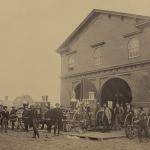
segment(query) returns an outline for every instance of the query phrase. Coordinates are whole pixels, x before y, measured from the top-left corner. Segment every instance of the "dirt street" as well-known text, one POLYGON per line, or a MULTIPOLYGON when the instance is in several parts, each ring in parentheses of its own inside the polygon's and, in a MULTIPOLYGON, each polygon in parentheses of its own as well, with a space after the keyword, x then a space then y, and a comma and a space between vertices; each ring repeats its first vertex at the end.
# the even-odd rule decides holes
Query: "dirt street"
POLYGON ((150 140, 149 142, 145 142, 140 144, 137 139, 131 140, 124 138, 110 140, 100 141, 95 141, 86 139, 82 139, 75 137, 71 137, 66 135, 54 136, 45 132, 40 132, 40 139, 32 139, 32 132, 27 133, 21 132, 14 132, 10 131, 6 134, 0 134, 0 150, 149 150, 150 148, 150 140))

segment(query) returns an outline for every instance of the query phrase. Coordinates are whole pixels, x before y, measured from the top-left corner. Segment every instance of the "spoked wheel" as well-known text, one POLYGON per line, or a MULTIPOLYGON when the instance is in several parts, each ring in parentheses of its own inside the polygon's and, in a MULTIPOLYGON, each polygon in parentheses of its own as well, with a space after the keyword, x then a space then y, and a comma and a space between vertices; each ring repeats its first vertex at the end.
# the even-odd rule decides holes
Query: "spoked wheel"
POLYGON ((71 132, 72 128, 72 127, 71 123, 66 123, 66 132, 71 132))
POLYGON ((137 128, 132 125, 129 125, 125 127, 125 131, 126 135, 127 138, 132 139, 136 137, 137 135, 137 128))
POLYGON ((126 116, 124 125, 125 127, 125 133, 127 138, 132 139, 137 136, 137 130, 136 125, 135 127, 133 123, 134 121, 133 114, 127 114, 127 116, 126 116))
POLYGON ((17 125, 17 129, 23 129, 24 131, 25 128, 24 123, 22 118, 18 118, 17 125))
POLYGON ((25 129, 24 124, 22 117, 22 116, 24 109, 23 108, 19 108, 17 111, 17 116, 18 116, 16 124, 16 128, 19 129, 25 129))

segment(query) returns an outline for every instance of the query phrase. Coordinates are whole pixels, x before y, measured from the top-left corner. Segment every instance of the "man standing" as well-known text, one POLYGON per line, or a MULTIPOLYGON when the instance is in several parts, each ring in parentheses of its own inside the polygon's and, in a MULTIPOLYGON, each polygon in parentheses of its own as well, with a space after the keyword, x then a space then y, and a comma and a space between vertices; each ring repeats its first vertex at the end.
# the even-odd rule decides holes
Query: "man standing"
POLYGON ((54 135, 56 135, 56 129, 57 131, 58 136, 59 135, 62 125, 63 113, 60 107, 60 105, 61 104, 57 103, 56 102, 55 107, 56 108, 52 109, 51 114, 51 126, 53 123, 54 127, 54 135))
POLYGON ((33 138, 36 138, 36 135, 39 139, 38 125, 38 122, 37 117, 38 119, 37 112, 37 111, 34 105, 31 105, 33 106, 29 106, 31 107, 30 114, 32 124, 33 128, 33 132, 34 130, 33 134, 33 138))
POLYGON ((7 133, 8 125, 9 116, 9 112, 7 110, 7 106, 4 106, 2 111, 1 112, 1 117, 2 115, 1 122, 1 132, 2 134, 5 127, 5 133, 7 133))
POLYGON ((111 125, 111 120, 112 116, 111 111, 109 108, 110 107, 107 107, 106 103, 103 104, 104 110, 104 114, 102 118, 104 119, 102 119, 103 121, 104 127, 104 131, 109 130, 111 125))
POLYGON ((116 105, 114 109, 113 116, 114 114, 114 129, 117 129, 115 130, 120 129, 121 129, 121 124, 122 118, 124 111, 122 106, 121 108, 117 102, 116 105))
POLYGON ((16 115, 17 111, 13 105, 11 112, 10 110, 10 119, 12 127, 12 130, 14 130, 15 121, 17 121, 17 113, 16 115))
POLYGON ((138 123, 138 134, 139 142, 142 142, 142 132, 144 131, 145 138, 149 138, 149 134, 147 124, 147 120, 146 115, 144 111, 143 107, 140 107, 139 109, 138 120, 136 120, 136 123, 138 123))
POLYGON ((30 116, 29 112, 30 112, 27 105, 26 107, 25 105, 24 110, 22 116, 25 128, 25 131, 28 132, 29 124, 30 120, 29 116, 30 118, 29 114, 30 116))

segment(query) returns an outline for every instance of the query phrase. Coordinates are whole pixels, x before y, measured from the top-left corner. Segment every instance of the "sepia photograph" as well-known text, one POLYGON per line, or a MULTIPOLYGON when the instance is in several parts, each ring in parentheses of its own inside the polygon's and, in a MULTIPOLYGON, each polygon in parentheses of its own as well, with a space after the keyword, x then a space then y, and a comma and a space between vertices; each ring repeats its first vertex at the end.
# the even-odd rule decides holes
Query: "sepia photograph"
POLYGON ((150 141, 150 7, 150 0, 4 0, 0 0, 0 150, 136 150, 150 150, 150 141))

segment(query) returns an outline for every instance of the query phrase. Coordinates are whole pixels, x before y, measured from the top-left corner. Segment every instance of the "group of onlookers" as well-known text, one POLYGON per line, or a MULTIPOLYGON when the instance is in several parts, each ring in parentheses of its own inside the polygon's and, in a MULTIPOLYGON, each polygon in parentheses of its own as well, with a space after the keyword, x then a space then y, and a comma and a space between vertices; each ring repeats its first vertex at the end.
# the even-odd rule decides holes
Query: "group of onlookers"
POLYGON ((143 107, 140 107, 135 109, 134 106, 129 103, 126 103, 123 107, 123 104, 116 103, 113 109, 109 108, 106 104, 105 102, 103 105, 104 106, 99 107, 99 108, 98 112, 102 112, 100 113, 104 116, 98 116, 102 118, 102 122, 101 123, 105 122, 105 126, 104 124, 106 130, 105 131, 111 128, 117 130, 125 127, 125 129, 128 124, 129 126, 128 130, 129 129, 130 131, 128 132, 135 132, 133 128, 136 128, 137 130, 137 135, 139 139, 140 143, 142 140, 143 135, 145 137, 143 138, 149 139, 150 137, 150 119, 148 123, 148 119, 150 116, 150 110, 149 108, 149 112, 146 113, 143 107))
MULTIPOLYGON (((54 126, 54 135, 59 135, 61 129, 62 123, 63 114, 61 109, 60 108, 60 104, 58 103, 56 103, 55 108, 52 109, 48 108, 45 114, 45 120, 42 119, 44 118, 40 118, 40 122, 43 126, 43 128, 46 123, 48 132, 51 132, 52 126, 54 126)), ((22 123, 24 124, 24 128, 26 132, 28 132, 30 127, 34 128, 33 129, 33 138, 39 137, 40 136, 39 133, 38 128, 39 130, 39 115, 36 107, 34 106, 36 105, 30 105, 30 107, 26 106, 24 106, 24 109, 22 113, 22 123)), ((10 123, 12 131, 15 127, 15 122, 18 121, 17 110, 14 106, 12 107, 11 111, 9 111, 7 110, 7 106, 4 106, 0 105, 0 119, 1 133, 3 133, 5 131, 6 134, 8 129, 8 124, 10 123)))
POLYGON ((97 119, 97 124, 99 125, 103 125, 105 128, 107 130, 111 128, 116 129, 114 130, 118 130, 122 128, 123 126, 124 121, 127 114, 131 111, 132 111, 132 106, 128 103, 125 104, 125 105, 117 103, 113 106, 115 107, 108 107, 106 103, 105 103, 101 106, 98 105, 97 112, 96 111, 97 115, 96 117, 97 119))
MULTIPOLYGON (((122 104, 116 103, 114 107, 112 108, 108 107, 105 102, 102 106, 97 105, 98 107, 97 111, 96 112, 97 116, 96 117, 97 119, 96 126, 103 125, 105 131, 109 130, 110 128, 113 129, 118 130, 124 127, 125 120, 128 114, 129 115, 130 113, 131 118, 128 118, 133 122, 132 118, 134 115, 134 121, 133 123, 137 125, 138 136, 140 141, 142 140, 142 135, 143 131, 146 138, 149 138, 149 133, 147 123, 147 115, 142 107, 140 107, 138 112, 136 114, 135 111, 134 106, 129 103, 122 104)), ((49 108, 48 106, 43 114, 41 112, 40 120, 40 124, 42 125, 41 129, 43 129, 45 124, 46 124, 48 132, 51 132, 52 128, 53 125, 54 129, 54 135, 59 135, 59 134, 66 122, 64 121, 63 123, 63 118, 65 121, 64 115, 59 103, 56 103, 55 108, 49 108)), ((33 138, 39 137, 39 130, 38 132, 39 126, 39 114, 35 105, 30 105, 30 107, 26 106, 25 105, 22 114, 22 123, 24 124, 24 128, 27 133, 29 129, 31 126, 33 129, 33 138)), ((15 123, 17 120, 17 109, 14 107, 12 107, 11 111, 7 111, 7 106, 4 106, 0 105, 0 119, 1 133, 5 132, 6 134, 7 132, 9 119, 10 121, 11 128, 13 131, 15 127, 15 123)), ((92 121, 91 110, 90 106, 85 107, 87 108, 81 107, 84 110, 87 118, 89 122, 89 125, 92 125, 92 121)), ((86 116, 81 116, 84 117, 86 116)))

